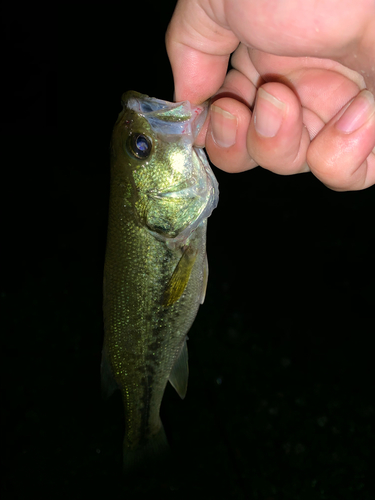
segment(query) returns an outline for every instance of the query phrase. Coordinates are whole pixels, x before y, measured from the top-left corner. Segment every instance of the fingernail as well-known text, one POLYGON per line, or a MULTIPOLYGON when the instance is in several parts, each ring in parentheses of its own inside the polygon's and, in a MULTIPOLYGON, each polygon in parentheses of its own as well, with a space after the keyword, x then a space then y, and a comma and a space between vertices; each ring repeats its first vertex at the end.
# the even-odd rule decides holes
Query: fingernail
POLYGON ((214 140, 217 145, 224 148, 227 148, 235 144, 236 139, 237 127, 237 118, 230 113, 217 106, 213 104, 210 109, 211 111, 210 117, 211 119, 211 133, 214 140))
POLYGON ((254 125, 256 130, 261 136, 270 138, 275 136, 280 128, 283 119, 286 106, 283 102, 277 99, 262 88, 259 88, 254 112, 254 125))
POLYGON ((350 103, 342 115, 336 123, 336 128, 340 131, 348 134, 352 133, 364 125, 371 117, 375 112, 375 103, 373 94, 367 90, 362 90, 350 103))

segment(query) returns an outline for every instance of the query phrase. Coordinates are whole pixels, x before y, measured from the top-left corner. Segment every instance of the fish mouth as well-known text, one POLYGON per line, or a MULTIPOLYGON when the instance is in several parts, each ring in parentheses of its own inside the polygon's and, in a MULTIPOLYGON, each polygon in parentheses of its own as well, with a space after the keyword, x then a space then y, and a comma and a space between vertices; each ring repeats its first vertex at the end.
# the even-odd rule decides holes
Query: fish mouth
POLYGON ((188 185, 188 187, 185 183, 172 186, 168 187, 166 190, 162 191, 151 190, 146 193, 148 197, 156 200, 171 199, 169 200, 186 199, 191 199, 204 194, 200 192, 198 185, 194 184, 188 185))

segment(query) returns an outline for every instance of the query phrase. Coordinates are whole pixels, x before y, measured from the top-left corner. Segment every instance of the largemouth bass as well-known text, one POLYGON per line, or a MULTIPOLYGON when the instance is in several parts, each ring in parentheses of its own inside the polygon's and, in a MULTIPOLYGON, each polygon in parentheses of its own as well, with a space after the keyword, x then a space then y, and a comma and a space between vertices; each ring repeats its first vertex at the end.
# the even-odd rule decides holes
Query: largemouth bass
POLYGON ((205 119, 206 110, 205 106, 192 106, 189 102, 171 103, 128 91, 122 97, 123 108, 114 127, 111 143, 111 170, 109 220, 104 275, 104 324, 105 332, 102 361, 102 381, 105 392, 110 393, 116 385, 121 389, 125 411, 124 464, 125 468, 143 461, 166 446, 166 440, 159 413, 163 395, 168 379, 182 399, 186 395, 188 375, 187 334, 204 299, 208 273, 206 250, 206 232, 207 220, 218 201, 218 185, 203 150, 193 147, 194 140, 205 119))

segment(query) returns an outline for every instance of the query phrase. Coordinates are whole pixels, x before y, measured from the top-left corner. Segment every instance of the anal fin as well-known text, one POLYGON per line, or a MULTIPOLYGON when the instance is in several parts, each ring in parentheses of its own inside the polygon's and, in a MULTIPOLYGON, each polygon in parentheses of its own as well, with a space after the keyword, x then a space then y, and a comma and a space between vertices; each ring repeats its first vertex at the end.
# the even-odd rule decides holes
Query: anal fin
POLYGON ((181 350, 177 359, 176 360, 169 377, 169 381, 176 391, 181 398, 184 399, 187 391, 189 369, 188 368, 188 360, 187 343, 186 338, 181 350))

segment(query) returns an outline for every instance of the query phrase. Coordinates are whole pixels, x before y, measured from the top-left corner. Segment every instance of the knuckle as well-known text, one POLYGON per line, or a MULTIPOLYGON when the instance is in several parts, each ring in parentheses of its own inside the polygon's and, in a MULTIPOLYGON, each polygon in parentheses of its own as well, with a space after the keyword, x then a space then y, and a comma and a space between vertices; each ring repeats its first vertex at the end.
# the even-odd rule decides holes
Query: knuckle
POLYGON ((307 153, 307 161, 310 168, 314 175, 328 187, 334 190, 341 191, 363 189, 365 183, 367 167, 367 161, 360 158, 355 154, 356 150, 356 145, 349 142, 338 141, 325 148, 324 145, 314 141, 311 145, 307 153))

